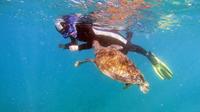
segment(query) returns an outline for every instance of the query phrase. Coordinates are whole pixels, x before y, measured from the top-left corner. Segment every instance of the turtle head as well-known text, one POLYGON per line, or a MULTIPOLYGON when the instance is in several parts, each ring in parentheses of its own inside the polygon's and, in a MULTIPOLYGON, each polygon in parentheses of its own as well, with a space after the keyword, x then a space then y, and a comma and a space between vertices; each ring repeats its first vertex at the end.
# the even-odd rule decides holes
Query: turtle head
POLYGON ((142 82, 144 83, 139 84, 139 87, 141 91, 145 94, 149 91, 149 83, 146 81, 142 82))
POLYGON ((144 75, 140 73, 140 75, 138 75, 136 79, 136 83, 137 83, 141 91, 145 94, 149 91, 149 83, 146 81, 145 80, 143 76, 144 75))

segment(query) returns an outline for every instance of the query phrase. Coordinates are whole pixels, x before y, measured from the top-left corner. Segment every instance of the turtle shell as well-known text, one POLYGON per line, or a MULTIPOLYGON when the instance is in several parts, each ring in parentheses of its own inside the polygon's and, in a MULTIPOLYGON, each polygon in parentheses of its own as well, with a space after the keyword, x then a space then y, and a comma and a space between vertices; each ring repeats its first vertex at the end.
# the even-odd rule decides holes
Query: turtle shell
POLYGON ((128 59, 128 57, 116 49, 114 48, 110 48, 106 47, 108 48, 103 48, 98 50, 96 53, 96 57, 94 61, 99 69, 106 75, 111 78, 115 80, 117 80, 124 83, 128 83, 139 84, 144 82, 144 79, 142 75, 138 69, 136 67, 131 60, 128 59))

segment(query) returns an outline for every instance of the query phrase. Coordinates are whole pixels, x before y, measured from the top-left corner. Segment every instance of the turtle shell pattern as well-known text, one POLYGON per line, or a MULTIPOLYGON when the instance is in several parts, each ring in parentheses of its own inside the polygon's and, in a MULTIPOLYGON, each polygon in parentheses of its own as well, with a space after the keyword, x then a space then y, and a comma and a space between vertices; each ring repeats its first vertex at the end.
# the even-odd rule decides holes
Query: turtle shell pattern
POLYGON ((136 67, 131 60, 128 59, 128 57, 116 49, 114 48, 110 48, 106 47, 108 48, 102 48, 97 51, 96 52, 96 57, 94 61, 95 62, 97 66, 100 70, 102 72, 109 77, 115 80, 117 80, 124 83, 140 84, 144 82, 144 79, 142 75, 138 69, 136 67))

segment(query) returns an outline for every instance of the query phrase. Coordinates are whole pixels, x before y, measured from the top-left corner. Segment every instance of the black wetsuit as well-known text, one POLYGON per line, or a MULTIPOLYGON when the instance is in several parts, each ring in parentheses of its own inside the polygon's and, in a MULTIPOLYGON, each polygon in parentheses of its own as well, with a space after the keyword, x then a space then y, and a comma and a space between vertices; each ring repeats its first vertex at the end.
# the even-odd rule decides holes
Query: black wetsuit
POLYGON ((78 23, 76 24, 77 36, 76 38, 70 37, 71 41, 70 43, 66 44, 65 43, 65 48, 68 49, 70 45, 76 45, 78 44, 77 40, 79 41, 86 42, 80 45, 79 46, 79 50, 89 49, 92 48, 92 44, 93 40, 98 40, 101 45, 106 47, 107 46, 114 44, 120 45, 123 46, 124 49, 121 51, 126 54, 129 52, 127 51, 129 51, 138 53, 143 55, 146 56, 148 55, 148 52, 143 48, 137 45, 130 43, 132 41, 130 41, 132 37, 132 33, 130 32, 127 33, 127 37, 125 38, 121 35, 120 34, 109 31, 103 30, 95 29, 92 24, 88 24, 78 23))

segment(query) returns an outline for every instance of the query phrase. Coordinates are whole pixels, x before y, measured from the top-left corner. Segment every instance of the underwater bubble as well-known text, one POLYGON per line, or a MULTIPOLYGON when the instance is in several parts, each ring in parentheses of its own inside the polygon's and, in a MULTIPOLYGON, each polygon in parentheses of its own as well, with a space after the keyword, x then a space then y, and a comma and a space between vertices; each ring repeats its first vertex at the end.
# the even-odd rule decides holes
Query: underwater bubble
POLYGON ((180 82, 179 87, 183 87, 183 84, 181 83, 180 82))
POLYGON ((45 44, 45 42, 43 41, 41 41, 39 42, 41 46, 44 46, 45 44))
POLYGON ((23 3, 25 2, 22 0, 18 2, 23 3))
POLYGON ((163 105, 165 104, 160 104, 161 107, 165 106, 163 105))
POLYGON ((185 4, 188 6, 192 6, 193 2, 193 0, 185 0, 185 4))
POLYGON ((175 5, 181 5, 181 2, 179 1, 172 1, 172 4, 175 5))

